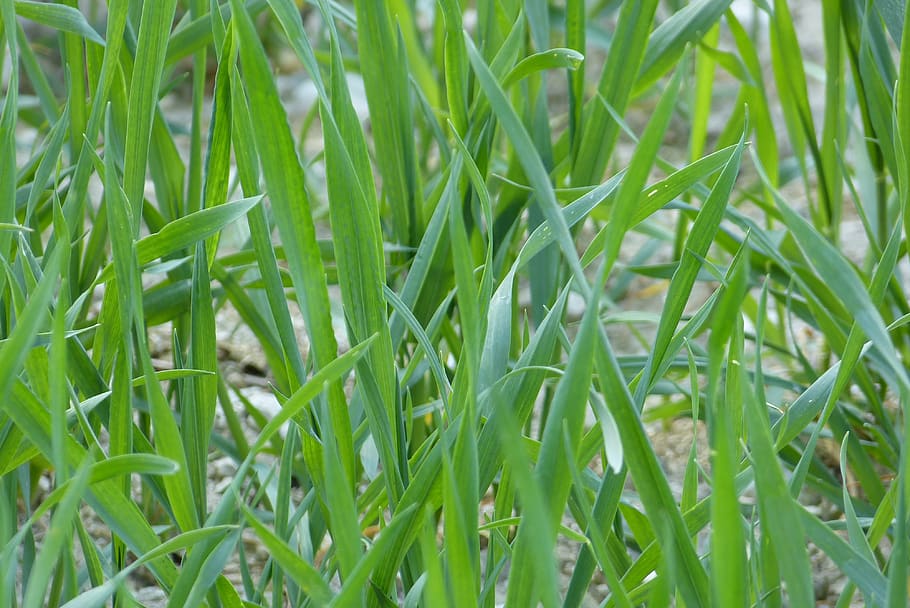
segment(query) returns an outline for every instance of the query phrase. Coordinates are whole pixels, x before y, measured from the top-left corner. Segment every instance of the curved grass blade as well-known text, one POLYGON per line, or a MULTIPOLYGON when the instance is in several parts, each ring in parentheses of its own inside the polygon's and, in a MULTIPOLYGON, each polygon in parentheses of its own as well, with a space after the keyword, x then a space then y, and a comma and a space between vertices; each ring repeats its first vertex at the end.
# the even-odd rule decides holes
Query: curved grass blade
POLYGON ((502 88, 506 90, 523 79, 537 72, 554 69, 577 70, 584 60, 584 55, 576 50, 565 48, 553 48, 530 55, 518 63, 508 74, 502 83, 502 88))
POLYGON ((542 213, 549 223, 555 239, 576 279, 583 285, 587 284, 571 235, 558 203, 547 171, 528 133, 490 70, 468 36, 464 37, 470 61, 481 87, 486 95, 493 110, 512 142, 514 150, 538 198, 542 213))
POLYGON ((654 84, 661 76, 678 63, 687 45, 694 43, 710 30, 731 4, 731 0, 697 0, 689 3, 660 24, 649 37, 647 49, 644 54, 634 91, 638 94, 654 84))
POLYGON ((795 504, 798 517, 806 534, 849 578, 863 594, 867 606, 882 605, 887 595, 888 582, 878 569, 875 564, 866 560, 860 552, 852 547, 815 515, 809 512, 803 507, 795 504))
MULTIPOLYGON (((233 31, 239 38, 240 54, 251 115, 257 127, 254 133, 263 173, 289 264, 290 273, 311 342, 313 360, 317 369, 326 366, 337 357, 337 343, 333 331, 323 263, 316 241, 315 226, 311 215, 304 174, 289 127, 286 113, 281 103, 266 55, 249 15, 239 0, 231 0, 233 31)), ((336 382, 329 387, 328 400, 344 469, 349 479, 354 479, 354 453, 350 418, 342 386, 336 382)))
POLYGON ((328 584, 323 580, 322 575, 313 565, 306 561, 295 552, 282 540, 264 526, 255 515, 242 501, 240 507, 249 526, 253 528, 272 556, 278 563, 286 574, 293 579, 310 598, 322 605, 326 605, 332 601, 334 594, 328 584))
MULTIPOLYGON (((622 5, 613 37, 610 43, 610 50, 598 84, 598 94, 621 115, 625 113, 636 81, 647 44, 648 36, 658 4, 658 0, 643 0, 638 2, 627 2, 622 5)), ((584 118, 584 129, 578 139, 578 149, 571 175, 572 185, 583 186, 599 182, 613 153, 619 132, 619 127, 610 117, 596 96, 586 106, 584 118)))
POLYGON ((718 229, 739 171, 744 143, 744 132, 733 154, 725 165, 710 194, 703 204, 686 241, 685 253, 671 281, 652 350, 635 392, 636 403, 641 404, 653 381, 660 375, 655 374, 674 353, 668 351, 675 332, 704 259, 718 229))
POLYGON ((426 333, 403 300, 387 286, 383 286, 383 291, 386 299, 401 317, 409 330, 422 348, 430 366, 431 371, 437 384, 440 396, 444 403, 448 400, 448 396, 453 390, 435 348, 426 333))
MULTIPOLYGON (((540 452, 535 469, 535 481, 538 486, 547 489, 542 506, 548 519, 548 529, 555 532, 563 514, 573 478, 568 468, 576 464, 566 460, 566 451, 576 455, 581 435, 593 367, 593 356, 597 339, 598 308, 596 294, 590 302, 574 345, 570 354, 565 373, 558 384, 543 433, 540 452), (569 445, 563 445, 565 436, 570 441, 569 445)), ((531 605, 537 600, 534 596, 536 569, 533 562, 540 559, 529 537, 538 536, 542 531, 530 527, 531 519, 520 524, 515 546, 507 594, 508 605, 523 606, 531 605)))
POLYGON ((60 31, 77 34, 94 43, 104 46, 105 41, 89 24, 82 13, 76 8, 56 3, 36 2, 28 0, 15 0, 15 9, 18 16, 60 31))
POLYGON ((910 390, 910 381, 906 369, 898 358, 896 350, 878 310, 871 300, 868 290, 841 252, 809 223, 793 210, 776 189, 772 187, 758 159, 753 156, 755 163, 767 189, 772 195, 784 221, 800 249, 816 270, 818 275, 850 312, 858 325, 864 331, 889 367, 903 390, 910 390))
POLYGON ((100 608, 107 605, 108 600, 136 569, 146 565, 153 561, 167 556, 172 553, 188 548, 199 542, 212 539, 236 529, 236 526, 212 526, 186 532, 166 541, 144 554, 103 584, 88 591, 76 597, 64 604, 63 608, 100 608))
POLYGON ((396 420, 397 398, 394 360, 388 322, 387 306, 382 294, 386 273, 379 210, 363 132, 354 110, 344 76, 340 49, 333 43, 333 62, 331 79, 332 101, 332 115, 324 105, 320 107, 326 151, 326 168, 333 241, 341 293, 352 342, 356 342, 369 335, 377 335, 377 340, 363 363, 369 366, 378 388, 378 400, 368 391, 363 394, 374 435, 387 435, 391 441, 382 458, 389 485, 390 499, 394 505, 403 489, 393 447, 399 444, 396 420))
POLYGON ((804 530, 797 514, 802 508, 792 499, 780 464, 776 457, 766 409, 746 390, 745 407, 745 420, 749 433, 750 456, 754 473, 761 517, 762 533, 768 535, 780 567, 780 571, 787 588, 787 592, 791 605, 811 605, 814 601, 814 591, 808 553, 804 539, 804 530))
MULTIPOLYGON (((143 266, 155 260, 186 248, 217 233, 226 226, 242 217, 262 199, 261 195, 226 203, 192 213, 168 223, 157 232, 138 240, 136 244, 136 253, 139 265, 143 266)), ((98 282, 105 282, 111 278, 113 267, 109 264, 101 273, 98 282)))
POLYGON ((28 304, 20 315, 14 328, 0 350, 0 394, 7 395, 16 376, 19 372, 40 325, 48 316, 48 307, 58 280, 64 249, 59 247, 47 262, 41 278, 29 297, 28 304))
POLYGON ((89 482, 89 470, 92 463, 88 460, 80 465, 55 511, 43 541, 42 547, 31 569, 22 604, 23 608, 39 608, 44 605, 49 583, 55 565, 64 559, 62 552, 65 548, 67 537, 72 534, 74 518, 78 517, 78 509, 89 482))
MULTIPOLYGON (((92 507, 113 533, 120 537, 134 553, 143 554, 158 546, 160 540, 134 502, 123 495, 119 482, 111 479, 93 485, 84 499, 92 507)), ((53 458, 50 434, 50 416, 45 407, 21 380, 16 380, 12 386, 9 399, 0 403, 6 406, 5 411, 33 445, 37 447, 46 458, 53 458)), ((157 559, 149 564, 150 569, 165 589, 170 589, 177 577, 177 570, 171 559, 157 559)), ((65 457, 68 462, 79 462, 85 458, 86 450, 70 435, 66 436, 65 457)))

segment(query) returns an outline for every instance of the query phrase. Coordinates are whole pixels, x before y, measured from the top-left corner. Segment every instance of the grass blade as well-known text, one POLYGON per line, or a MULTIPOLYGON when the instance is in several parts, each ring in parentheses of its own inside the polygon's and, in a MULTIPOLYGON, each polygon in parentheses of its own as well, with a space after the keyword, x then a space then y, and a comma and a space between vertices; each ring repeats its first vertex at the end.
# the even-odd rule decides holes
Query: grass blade
MULTIPOLYGON (((313 360, 317 369, 326 366, 337 356, 337 343, 333 333, 323 264, 316 242, 315 227, 311 216, 304 175, 289 128, 285 110, 281 105, 265 54, 249 16, 238 0, 232 0, 234 33, 239 37, 239 45, 251 115, 257 125, 254 134, 265 180, 289 263, 292 280, 311 341, 313 360)), ((354 479, 354 456, 350 421, 341 384, 335 383, 329 388, 328 399, 343 467, 349 479, 354 479)))

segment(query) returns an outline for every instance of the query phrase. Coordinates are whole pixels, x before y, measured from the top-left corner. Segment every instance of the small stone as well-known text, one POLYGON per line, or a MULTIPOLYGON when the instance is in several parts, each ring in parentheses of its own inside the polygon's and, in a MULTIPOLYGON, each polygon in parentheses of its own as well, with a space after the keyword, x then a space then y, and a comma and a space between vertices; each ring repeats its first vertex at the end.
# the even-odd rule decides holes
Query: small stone
POLYGON ((148 608, 153 608, 164 607, 167 602, 167 596, 162 588, 153 586, 139 588, 134 595, 137 601, 148 608))

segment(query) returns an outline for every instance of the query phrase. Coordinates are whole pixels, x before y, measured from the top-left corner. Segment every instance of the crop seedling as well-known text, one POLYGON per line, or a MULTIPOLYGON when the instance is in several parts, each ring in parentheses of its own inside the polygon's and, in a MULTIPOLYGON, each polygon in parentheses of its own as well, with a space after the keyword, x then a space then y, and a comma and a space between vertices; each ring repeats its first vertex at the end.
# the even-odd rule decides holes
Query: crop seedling
POLYGON ((0 0, 0 46, 4 56, 0 144, 0 606, 417 607, 646 606, 907 606, 910 515, 908 241, 910 229, 910 19, 905 2, 513 0, 110 0, 0 0))

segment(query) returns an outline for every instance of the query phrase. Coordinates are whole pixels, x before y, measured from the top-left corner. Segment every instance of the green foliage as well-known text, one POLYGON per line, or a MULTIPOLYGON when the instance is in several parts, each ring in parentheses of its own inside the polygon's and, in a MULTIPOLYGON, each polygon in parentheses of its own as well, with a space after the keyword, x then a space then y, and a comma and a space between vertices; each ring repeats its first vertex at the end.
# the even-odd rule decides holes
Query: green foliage
POLYGON ((910 13, 903 2, 822 2, 815 54, 787 1, 757 2, 746 15, 726 1, 658 2, 222 0, 97 2, 0 0, 4 90, 0 121, 0 507, 0 606, 134 606, 138 569, 147 569, 171 606, 584 606, 806 606, 832 598, 839 605, 907 606, 910 515, 908 246, 910 230, 910 13), (243 393, 218 342, 225 314, 234 314, 266 362, 271 413, 243 393), (316 98, 303 109, 281 97, 278 57, 312 84, 316 98), (813 552, 822 552, 839 571, 838 598, 818 597, 813 552), (212 485, 212 460, 233 460, 234 478, 212 485), (669 462, 662 441, 689 441, 680 462, 669 462), (171 344, 164 355, 151 344, 162 334, 171 344), (267 558, 251 561, 250 538, 267 558))

